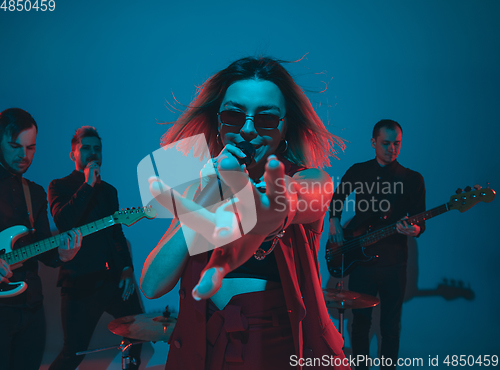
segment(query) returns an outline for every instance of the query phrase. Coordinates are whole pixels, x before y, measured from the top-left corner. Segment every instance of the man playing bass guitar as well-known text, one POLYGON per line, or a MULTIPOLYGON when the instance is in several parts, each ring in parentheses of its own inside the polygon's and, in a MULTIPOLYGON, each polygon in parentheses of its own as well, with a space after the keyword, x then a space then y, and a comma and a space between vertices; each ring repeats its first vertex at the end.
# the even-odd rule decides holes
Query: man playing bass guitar
MULTIPOLYGON (((374 296, 379 295, 381 306, 381 320, 380 325, 382 338, 380 356, 392 359, 392 365, 388 368, 395 368, 399 349, 401 312, 406 282, 406 272, 408 252, 407 243, 407 236, 418 237, 425 229, 424 224, 410 225, 405 220, 405 216, 425 211, 425 188, 423 178, 419 173, 401 166, 396 160, 399 154, 402 136, 402 127, 394 120, 381 120, 374 127, 371 142, 376 154, 376 158, 366 162, 355 164, 347 170, 335 192, 330 207, 330 221, 329 242, 341 246, 344 241, 344 233, 340 223, 342 210, 347 208, 349 201, 344 201, 351 192, 356 192, 355 210, 356 215, 349 225, 349 229, 354 228, 361 229, 360 225, 367 224, 385 226, 400 220, 397 225, 397 234, 383 239, 367 248, 366 253, 377 257, 374 263, 358 265, 350 275, 349 290, 374 296)), ((351 337, 353 355, 369 355, 369 333, 371 324, 372 308, 353 310, 351 337)), ((358 369, 367 368, 359 363, 358 369)))

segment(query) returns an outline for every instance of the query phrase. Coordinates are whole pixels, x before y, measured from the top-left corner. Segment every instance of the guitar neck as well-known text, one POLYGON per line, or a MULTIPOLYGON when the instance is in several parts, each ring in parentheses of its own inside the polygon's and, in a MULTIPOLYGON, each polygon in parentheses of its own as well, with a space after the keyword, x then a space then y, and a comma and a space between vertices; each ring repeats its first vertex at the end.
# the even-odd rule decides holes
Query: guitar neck
MULTIPOLYGON (((57 235, 40 241, 14 250, 2 256, 2 258, 11 266, 17 263, 20 263, 28 259, 56 248, 60 247, 60 239, 59 235, 57 235)), ((112 226, 116 224, 113 216, 108 216, 101 219, 76 228, 75 229, 79 230, 83 237, 112 226)))
MULTIPOLYGON (((361 237, 355 239, 359 239, 360 246, 367 246, 375 243, 385 238, 397 233, 396 223, 390 225, 383 228, 377 230, 361 237)), ((406 220, 407 223, 412 224, 418 224, 426 220, 442 214, 450 210, 448 204, 444 204, 416 215, 411 217, 406 220)))

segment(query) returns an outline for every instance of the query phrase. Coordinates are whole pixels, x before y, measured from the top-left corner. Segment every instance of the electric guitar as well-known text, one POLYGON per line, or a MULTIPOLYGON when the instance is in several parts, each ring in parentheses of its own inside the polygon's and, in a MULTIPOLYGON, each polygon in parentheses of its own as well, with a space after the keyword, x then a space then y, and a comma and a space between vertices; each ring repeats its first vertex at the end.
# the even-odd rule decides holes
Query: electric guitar
MULTIPOLYGON (((23 262, 33 257, 48 251, 59 247, 60 243, 60 239, 59 235, 53 236, 35 243, 12 250, 14 243, 20 238, 28 234, 28 228, 24 226, 18 225, 6 229, 0 232, 0 259, 5 260, 12 270, 21 267, 23 262)), ((112 215, 76 228, 74 228, 80 231, 83 237, 117 224, 123 224, 127 226, 131 226, 142 218, 152 219, 156 217, 156 211, 151 207, 139 207, 117 211, 112 215)), ((0 298, 6 298, 15 296, 20 294, 26 290, 27 286, 26 282, 20 280, 19 282, 5 283, 0 283, 0 298)))
POLYGON ((475 298, 475 294, 470 286, 470 282, 467 287, 463 281, 458 281, 451 279, 444 278, 442 283, 438 284, 436 289, 426 289, 420 290, 417 288, 413 289, 407 286, 404 300, 407 301, 415 297, 438 296, 442 297, 448 301, 460 298, 463 298, 467 300, 472 300, 475 298))
MULTIPOLYGON (((379 256, 367 254, 367 247, 385 238, 397 233, 396 223, 374 230, 370 225, 358 228, 354 230, 345 230, 344 237, 345 240, 342 246, 328 241, 326 245, 326 258, 328 269, 331 275, 338 278, 348 275, 354 269, 357 264, 373 261, 379 256)), ((468 186, 466 193, 460 193, 457 190, 457 195, 451 196, 450 201, 438 207, 426 211, 411 217, 406 220, 407 223, 413 225, 442 214, 450 210, 456 209, 461 212, 465 212, 479 202, 491 202, 495 197, 495 191, 489 188, 483 189, 479 188, 471 192, 468 186)))

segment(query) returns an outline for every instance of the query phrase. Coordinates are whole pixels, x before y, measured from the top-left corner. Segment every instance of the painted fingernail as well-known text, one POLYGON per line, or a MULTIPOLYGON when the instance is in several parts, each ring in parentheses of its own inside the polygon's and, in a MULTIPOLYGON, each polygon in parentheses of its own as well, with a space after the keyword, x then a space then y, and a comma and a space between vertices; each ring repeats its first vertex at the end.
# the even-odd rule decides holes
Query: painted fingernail
POLYGON ((199 284, 195 286, 192 291, 192 295, 193 297, 196 301, 200 301, 201 299, 198 294, 197 289, 198 291, 199 284))
POLYGON ((280 164, 278 160, 273 160, 268 162, 268 167, 273 169, 278 168, 280 164))

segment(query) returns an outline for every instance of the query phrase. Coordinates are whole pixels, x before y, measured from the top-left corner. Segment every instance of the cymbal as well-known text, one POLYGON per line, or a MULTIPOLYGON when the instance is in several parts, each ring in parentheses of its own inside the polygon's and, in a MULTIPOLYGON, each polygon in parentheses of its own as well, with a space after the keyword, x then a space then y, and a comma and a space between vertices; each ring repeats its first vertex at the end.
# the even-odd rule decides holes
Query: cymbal
POLYGON ((372 307, 377 305, 381 301, 377 298, 369 295, 341 289, 335 289, 329 288, 323 290, 326 306, 330 308, 345 309, 356 309, 372 307))
POLYGON ((144 314, 127 316, 116 319, 112 321, 108 324, 108 329, 113 333, 117 335, 129 338, 148 341, 168 341, 171 334, 178 319, 171 317, 166 318, 158 313, 151 313, 149 314, 144 314))

